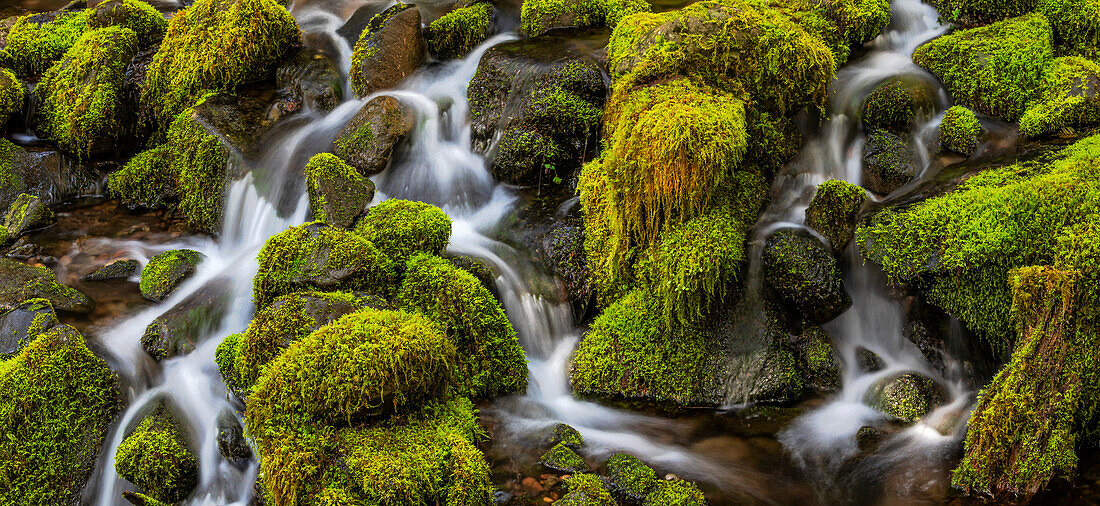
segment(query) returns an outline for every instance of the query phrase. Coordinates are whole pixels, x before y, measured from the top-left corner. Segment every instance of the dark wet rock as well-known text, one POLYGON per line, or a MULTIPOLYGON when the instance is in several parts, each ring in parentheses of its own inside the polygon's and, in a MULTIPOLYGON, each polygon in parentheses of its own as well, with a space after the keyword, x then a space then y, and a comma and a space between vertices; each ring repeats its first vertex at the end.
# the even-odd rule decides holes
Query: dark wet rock
POLYGON ((301 101, 282 90, 271 87, 270 84, 260 83, 240 87, 233 93, 222 93, 208 97, 194 108, 195 122, 204 128, 221 142, 230 153, 251 157, 260 154, 267 136, 277 124, 301 110, 301 101))
POLYGON ((18 196, 8 209, 3 224, 11 238, 17 238, 30 231, 46 227, 56 222, 56 215, 37 197, 25 193, 18 196))
POLYGON ((185 249, 167 251, 154 256, 142 270, 139 287, 143 296, 148 299, 157 302, 161 302, 168 298, 171 294, 181 283, 194 274, 197 266, 203 260, 204 256, 196 251, 185 249))
MULTIPOLYGON (((160 45, 159 42, 139 50, 127 65, 124 76, 121 93, 122 100, 131 110, 136 111, 138 117, 150 117, 152 104, 141 101, 142 89, 148 69, 160 45)), ((139 134, 149 132, 139 132, 139 134)))
POLYGON ((930 378, 915 372, 903 372, 891 375, 876 382, 866 394, 864 400, 870 406, 905 422, 912 422, 920 419, 945 401, 946 394, 943 388, 930 378))
POLYGON ((916 175, 916 168, 914 163, 915 155, 911 142, 905 137, 883 130, 875 130, 868 137, 862 149, 863 163, 863 184, 865 188, 879 194, 885 195, 891 193, 912 180, 916 175))
POLYGON ((635 503, 643 501, 656 484, 658 480, 655 471, 636 457, 623 453, 615 453, 609 457, 607 463, 608 471, 607 482, 610 489, 615 495, 635 503))
MULTIPOLYGON (((933 368, 942 373, 945 369, 946 361, 949 350, 945 338, 949 333, 950 317, 941 309, 931 305, 918 296, 910 295, 904 299, 905 305, 905 321, 903 327, 903 335, 919 349, 921 353, 933 368)), ((961 361, 962 357, 955 356, 954 361, 961 361)))
POLYGON ((379 96, 367 102, 353 118, 339 132, 333 145, 333 153, 366 176, 373 175, 387 168, 393 151, 410 135, 415 125, 415 118, 412 110, 400 101, 390 96, 379 96))
POLYGON ((118 447, 115 457, 115 468, 121 477, 136 485, 143 493, 156 500, 171 503, 185 499, 198 484, 199 470, 196 453, 191 446, 186 424, 173 406, 166 401, 160 400, 118 447))
POLYGON ((218 430, 217 441, 220 453, 227 461, 238 466, 243 466, 252 458, 253 454, 252 450, 245 438, 243 429, 236 416, 227 410, 222 410, 217 419, 217 426, 218 430))
POLYGON ((0 358, 5 358, 16 353, 32 339, 58 325, 59 321, 52 305, 47 299, 30 299, 0 314, 0 358))
MULTIPOLYGON (((18 240, 7 249, 6 257, 27 261, 39 255, 40 251, 37 245, 31 242, 25 237, 18 240)), ((2 229, 1 235, 6 235, 6 229, 2 229)), ((7 239, 5 236, 5 243, 7 239)))
POLYGON ((857 218, 862 207, 867 200, 866 192, 860 187, 840 180, 829 180, 819 185, 815 194, 805 212, 806 225, 828 239, 834 255, 838 257, 843 253, 854 236, 857 218))
POLYGON ((102 281, 124 279, 129 279, 138 271, 140 264, 137 260, 131 259, 116 259, 93 272, 81 277, 81 281, 102 281))
POLYGON ((863 107, 862 120, 865 130, 870 131, 884 129, 901 134, 909 132, 915 125, 919 118, 930 116, 935 108, 935 90, 929 82, 914 77, 902 76, 889 79, 879 84, 868 96, 863 107))
POLYGON ((567 181, 583 162, 587 154, 598 149, 599 126, 607 89, 599 64, 590 57, 568 48, 562 41, 552 38, 536 41, 519 41, 500 44, 486 52, 468 89, 473 147, 487 154, 494 178, 512 184, 542 187, 567 181))
POLYGON ((420 10, 413 5, 398 3, 371 19, 355 46, 352 63, 352 85, 357 95, 363 97, 380 90, 394 88, 421 66, 426 56, 426 47, 422 32, 420 10))
POLYGON ((575 428, 563 423, 558 423, 553 426, 549 432, 547 439, 548 446, 551 447, 561 444, 574 450, 578 450, 585 444, 582 436, 575 428))
POLYGON ((322 111, 328 111, 336 107, 343 100, 343 78, 336 63, 324 53, 307 49, 301 49, 276 69, 276 83, 279 88, 294 96, 307 108, 322 111))
POLYGON ((862 372, 876 372, 882 370, 885 366, 883 360, 874 352, 859 345, 855 351, 856 364, 862 372))
POLYGON ((829 335, 819 327, 813 326, 805 329, 794 341, 794 347, 798 356, 808 384, 820 392, 834 392, 839 390, 842 370, 840 357, 829 335))
POLYGON ((762 300, 747 300, 742 303, 720 308, 703 330, 710 341, 717 343, 718 351, 715 357, 717 372, 706 397, 709 404, 717 405, 729 403, 740 404, 757 402, 788 403, 799 399, 804 393, 805 381, 794 351, 790 346, 790 323, 776 301, 766 298, 762 300))
POLYGON ((41 298, 47 299, 57 311, 76 313, 90 313, 94 308, 94 302, 86 295, 79 291, 56 282, 52 271, 44 267, 35 267, 8 259, 0 259, 0 306, 14 307, 30 299, 41 298))
POLYGON ((336 30, 336 33, 346 39, 350 45, 354 46, 362 33, 369 25, 372 19, 377 15, 382 13, 388 7, 384 4, 368 3, 357 8, 341 27, 336 30))
POLYGON ((22 148, 4 140, 0 140, 0 182, 0 209, 6 209, 23 193, 39 198, 45 205, 53 205, 81 195, 96 193, 99 177, 97 172, 86 164, 81 163, 55 149, 43 147, 22 148))
POLYGON ((573 450, 563 443, 559 443, 543 454, 539 460, 540 464, 551 470, 564 473, 588 472, 589 467, 585 460, 573 450))
POLYGON ((775 232, 767 239, 763 254, 763 274, 766 281, 776 292, 787 307, 802 320, 811 323, 823 323, 835 318, 851 307, 851 300, 844 287, 839 267, 831 252, 817 239, 802 229, 784 229, 775 232))
POLYGON ((856 435, 857 447, 862 452, 868 453, 873 451, 881 445, 888 435, 886 431, 874 426, 868 425, 858 428, 856 435))
POLYGON ((181 301, 148 325, 141 339, 142 347, 157 361, 187 354, 194 350, 198 342, 219 326, 229 307, 232 293, 232 282, 227 278, 219 278, 207 284, 181 301))
POLYGON ((123 498, 131 504, 135 506, 168 506, 168 504, 157 500, 147 495, 139 493, 127 491, 123 491, 122 494, 123 498))

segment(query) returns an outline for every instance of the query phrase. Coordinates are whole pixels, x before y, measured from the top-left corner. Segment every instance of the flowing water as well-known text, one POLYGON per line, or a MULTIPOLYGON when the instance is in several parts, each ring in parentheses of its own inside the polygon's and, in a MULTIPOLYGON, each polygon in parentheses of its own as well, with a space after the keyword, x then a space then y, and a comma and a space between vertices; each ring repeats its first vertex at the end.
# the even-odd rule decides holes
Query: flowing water
MULTIPOLYGON (((957 445, 972 393, 950 360, 944 373, 934 370, 902 333, 902 307, 885 293, 882 275, 864 264, 853 247, 845 261, 846 285, 853 299, 852 309, 826 327, 840 344, 845 367, 842 391, 797 419, 775 439, 767 436, 734 441, 699 426, 734 423, 722 413, 675 419, 624 411, 573 398, 568 385, 567 362, 582 332, 575 327, 569 303, 537 288, 556 283, 534 267, 528 253, 505 244, 502 222, 522 200, 518 191, 493 181, 482 155, 471 150, 466 89, 486 49, 516 37, 508 32, 492 37, 463 60, 428 65, 397 90, 383 92, 406 103, 417 115, 416 129, 387 170, 374 177, 381 198, 393 197, 420 200, 441 206, 454 221, 449 253, 483 258, 493 269, 501 299, 530 362, 530 380, 526 395, 497 400, 483 410, 499 426, 492 444, 498 453, 537 453, 538 434, 560 421, 579 429, 587 443, 584 455, 597 459, 614 451, 629 451, 662 471, 701 481, 709 490, 719 490, 718 500, 786 503, 803 492, 776 490, 776 481, 792 483, 806 478, 828 484, 856 451, 854 434, 861 426, 880 422, 886 418, 861 402, 865 391, 875 380, 898 371, 915 370, 934 378, 948 389, 951 400, 921 423, 894 435, 881 451, 846 470, 846 476, 889 475, 887 470, 930 459, 942 459, 957 445), (855 350, 861 346, 876 352, 886 364, 882 371, 865 375, 856 367, 855 350), (761 465, 760 449, 775 458, 761 465)), ((235 413, 214 363, 214 351, 223 336, 245 330, 251 316, 251 279, 256 271, 255 255, 268 237, 307 220, 302 168, 311 155, 327 150, 338 131, 369 98, 347 100, 330 112, 311 111, 269 142, 270 148, 249 165, 257 168, 232 185, 226 200, 224 228, 218 241, 196 239, 153 246, 136 242, 121 244, 141 260, 166 249, 190 247, 207 255, 198 272, 168 300, 97 333, 126 384, 127 409, 110 435, 86 499, 101 506, 124 504, 120 491, 133 489, 113 471, 114 450, 157 399, 166 399, 183 414, 200 457, 201 480, 187 505, 247 504, 258 465, 234 466, 221 458, 216 444, 218 414, 235 413), (148 324, 175 304, 226 278, 233 290, 229 311, 192 353, 156 364, 142 350, 139 339, 148 324)), ((926 75, 908 59, 916 45, 943 32, 934 11, 917 0, 893 0, 894 21, 889 30, 870 45, 870 50, 838 72, 830 120, 810 136, 801 156, 776 177, 771 204, 755 228, 754 249, 777 227, 801 226, 803 211, 817 184, 831 177, 859 183, 861 135, 858 122, 860 100, 882 79, 899 74, 926 75)), ((309 40, 320 38, 336 51, 346 77, 351 47, 337 32, 345 18, 313 5, 294 12, 309 40)), ((944 484, 942 475, 916 476, 901 484, 917 494, 944 484)), ((940 90, 937 112, 948 103, 940 90)), ((912 133, 921 146, 922 130, 912 133)))

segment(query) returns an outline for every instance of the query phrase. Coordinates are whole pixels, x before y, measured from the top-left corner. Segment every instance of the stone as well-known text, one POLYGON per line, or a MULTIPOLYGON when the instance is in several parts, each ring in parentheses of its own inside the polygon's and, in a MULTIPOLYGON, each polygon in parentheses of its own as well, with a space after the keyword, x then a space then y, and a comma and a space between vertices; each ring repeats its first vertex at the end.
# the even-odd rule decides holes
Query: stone
POLYGON ((205 257, 197 251, 185 249, 167 251, 154 256, 142 270, 139 285, 140 291, 145 298, 157 302, 161 302, 168 298, 180 284, 194 274, 197 266, 205 257))
POLYGON ((15 354, 25 345, 39 335, 60 324, 50 300, 40 298, 28 300, 0 314, 0 358, 5 358, 15 354))
POLYGON ((324 53, 302 48, 276 69, 276 85, 287 94, 295 96, 306 108, 318 111, 330 111, 343 101, 343 78, 336 63, 324 53))
POLYGON ((426 47, 422 31, 421 13, 417 7, 408 4, 398 3, 373 17, 355 45, 352 62, 351 79, 353 88, 358 96, 365 97, 377 91, 395 88, 407 77, 418 69, 425 59, 426 47))
POLYGON ((844 287, 840 270, 831 252, 817 239, 802 229, 782 229, 772 234, 766 241, 763 254, 763 273, 765 281, 773 288, 787 307, 804 321, 811 323, 822 323, 832 320, 847 310, 852 302, 844 287))
POLYGON ((103 281, 123 279, 129 279, 138 271, 140 264, 137 260, 131 259, 116 259, 93 272, 81 277, 81 281, 103 281))
POLYGON ((386 169, 394 150, 406 140, 415 126, 415 118, 412 110, 400 101, 390 96, 379 96, 367 102, 338 133, 332 148, 334 154, 342 159, 365 176, 374 175, 386 169))
POLYGON ((943 388, 931 379, 917 372, 900 372, 879 380, 865 394, 864 401, 868 405, 904 422, 913 422, 918 420, 945 401, 946 393, 943 388))
POLYGON ((908 183, 915 178, 917 170, 914 163, 915 155, 910 141, 903 137, 885 130, 875 130, 868 137, 862 149, 863 163, 863 186, 869 190, 882 195, 889 194, 908 183))
POLYGON ((253 457, 253 452, 244 435, 243 429, 237 418, 228 410, 224 410, 218 415, 217 422, 218 433, 217 438, 218 447, 221 454, 227 461, 239 467, 245 465, 253 457))
POLYGON ((47 299, 57 311, 76 313, 90 313, 95 307, 94 301, 80 291, 56 282, 54 274, 49 268, 32 266, 4 258, 0 258, 0 306, 13 307, 31 299, 40 298, 47 299))
POLYGON ((564 473, 575 473, 588 471, 589 467, 585 460, 573 450, 563 443, 559 443, 543 454, 539 460, 540 464, 551 470, 564 473))
POLYGON ((208 283, 175 305, 148 325, 141 339, 141 344, 148 354, 158 361, 188 354, 195 349, 198 342, 220 326, 222 318, 226 315, 232 300, 233 289, 231 280, 227 278, 218 278, 208 283))
POLYGON ((7 230, 11 238, 19 237, 30 231, 46 227, 57 221, 54 213, 37 197, 25 193, 19 195, 9 208, 5 217, 3 225, 7 230))

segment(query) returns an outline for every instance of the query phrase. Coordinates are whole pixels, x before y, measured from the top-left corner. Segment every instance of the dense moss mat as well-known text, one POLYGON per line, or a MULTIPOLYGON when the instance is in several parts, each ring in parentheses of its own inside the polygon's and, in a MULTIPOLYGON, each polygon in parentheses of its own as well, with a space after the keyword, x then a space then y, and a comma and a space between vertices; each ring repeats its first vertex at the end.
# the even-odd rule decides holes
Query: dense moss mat
POLYGON ((146 494, 156 499, 171 503, 184 500, 198 483, 199 474, 198 461, 188 442, 180 424, 165 404, 161 404, 153 412, 146 416, 138 426, 120 443, 115 456, 115 468, 119 475, 134 484, 146 494))
POLYGON ((121 169, 112 172, 108 177, 108 189, 111 196, 118 199, 128 206, 155 209, 165 208, 173 205, 177 196, 177 188, 178 174, 172 171, 179 168, 173 166, 174 152, 169 144, 164 144, 134 155, 121 169))
POLYGON ((355 233, 370 241, 393 260, 398 266, 402 265, 417 253, 441 254, 446 248, 451 234, 451 220, 440 208, 425 203, 398 199, 389 199, 373 207, 369 211, 355 226, 355 233))
POLYGON ((568 476, 564 480, 568 492, 559 500, 554 502, 554 506, 614 506, 618 504, 599 476, 589 473, 581 473, 568 476))
POLYGON ((273 0, 199 0, 176 13, 169 22, 164 39, 147 70, 141 98, 148 111, 145 122, 163 131, 176 116, 193 105, 208 92, 230 90, 239 84, 260 80, 272 74, 275 65, 289 48, 297 44, 302 34, 287 9, 273 0))
POLYGON ((168 21, 151 5, 141 0, 105 0, 98 3, 88 13, 88 20, 87 25, 89 29, 95 29, 116 26, 127 28, 135 32, 138 42, 143 45, 162 38, 167 29, 168 21))
POLYGON ((1037 0, 1037 10, 1046 16, 1051 22, 1060 51, 1067 54, 1076 54, 1094 59, 1100 58, 1100 0, 1037 0))
POLYGON ((706 506, 706 501, 704 495, 700 489, 693 483, 680 479, 659 481, 652 492, 645 499, 642 506, 706 506))
POLYGON ((1036 0, 933 0, 929 3, 935 6, 941 17, 948 21, 966 26, 982 25, 1022 15, 1034 10, 1037 4, 1036 0))
POLYGON ((314 219, 341 228, 351 228, 373 198, 375 193, 375 184, 332 153, 322 153, 311 157, 305 168, 307 192, 314 219))
POLYGON ((4 49, 7 61, 15 72, 22 76, 39 75, 63 57, 65 52, 73 45, 86 29, 88 22, 88 10, 79 12, 68 12, 29 14, 20 17, 8 32, 4 49))
POLYGON ((7 123, 12 116, 22 112, 24 106, 26 93, 24 85, 15 75, 12 71, 5 68, 0 68, 0 131, 6 129, 7 123))
POLYGON ((861 187, 840 180, 830 179, 818 185, 814 196, 805 212, 805 224, 828 239, 835 255, 842 254, 855 234, 855 224, 859 213, 867 199, 866 191, 861 187))
POLYGON ((0 432, 6 435, 0 442, 0 475, 4 483, 4 501, 10 504, 68 504, 77 502, 82 488, 91 473, 108 427, 119 409, 119 380, 103 360, 90 353, 78 331, 68 326, 57 326, 35 338, 14 357, 0 363, 0 432))
POLYGON ((524 0, 521 11, 522 34, 530 37, 537 36, 555 28, 566 28, 570 27, 587 28, 602 26, 614 28, 623 17, 633 13, 650 11, 650 6, 647 2, 639 0, 524 0))
POLYGON ((429 49, 433 55, 441 59, 450 59, 459 58, 465 55, 490 36, 494 27, 494 9, 491 2, 484 1, 456 9, 431 22, 426 29, 425 34, 429 49))
POLYGON ((154 301, 163 301, 172 293, 179 284, 194 273, 195 268, 204 258, 202 254, 196 251, 188 249, 181 249, 167 251, 154 256, 142 270, 140 275, 139 288, 143 296, 154 301))
POLYGON ((983 130, 980 122, 972 111, 962 106, 953 106, 944 112, 939 128, 941 147, 946 150, 969 156, 978 148, 979 138, 983 130))
POLYGON ((1055 59, 1043 73, 1041 84, 1042 88, 1041 95, 1031 103, 1020 119, 1020 132, 1027 137, 1035 137, 1059 132, 1068 127, 1086 127, 1100 123, 1100 64, 1082 57, 1072 56, 1055 59))

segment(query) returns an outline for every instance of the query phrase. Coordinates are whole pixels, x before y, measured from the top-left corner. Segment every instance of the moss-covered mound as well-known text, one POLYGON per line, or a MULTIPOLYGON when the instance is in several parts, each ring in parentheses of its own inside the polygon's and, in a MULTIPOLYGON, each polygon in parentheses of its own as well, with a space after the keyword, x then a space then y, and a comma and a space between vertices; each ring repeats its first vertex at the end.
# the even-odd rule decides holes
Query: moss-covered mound
POLYGON ((34 90, 40 115, 38 122, 39 130, 63 148, 81 157, 114 149, 132 127, 132 113, 123 102, 123 82, 128 65, 138 50, 138 39, 132 29, 121 27, 110 27, 85 32, 57 63, 48 69, 34 90))
POLYGON ((1100 2, 1093 0, 1037 0, 1037 10, 1046 16, 1050 21, 1055 33, 1056 41, 1061 47, 1063 53, 1075 53, 1095 60, 1100 58, 1100 2))
POLYGON ((268 239, 258 256, 259 270, 253 281, 253 301, 261 310, 278 296, 298 291, 321 290, 360 290, 379 295, 388 294, 394 281, 394 265, 390 258, 371 243, 357 234, 316 222, 289 229, 268 239))
POLYGON ((109 425, 118 411, 120 394, 117 376, 107 367, 106 363, 88 350, 80 333, 70 326, 57 326, 36 338, 12 358, 0 362, 0 432, 6 436, 0 440, 0 476, 4 476, 4 501, 10 504, 73 504, 79 502, 81 490, 92 471, 109 425))
POLYGON ((657 477, 655 471, 640 460, 633 456, 623 453, 615 453, 609 457, 606 464, 608 469, 608 482, 615 493, 637 502, 642 501, 654 487, 657 481, 657 477))
POLYGON ((2 224, 11 238, 17 238, 30 231, 46 227, 56 222, 56 215, 39 198, 22 192, 15 200, 6 212, 2 224))
POLYGON ((589 466, 585 460, 575 451, 563 443, 559 443, 542 454, 539 460, 539 464, 553 471, 561 473, 584 473, 589 471, 589 466))
POLYGON ((136 154, 122 168, 111 173, 108 179, 108 188, 111 195, 129 206, 157 209, 166 207, 175 202, 178 175, 172 172, 173 152, 171 146, 165 144, 136 154))
POLYGON ((148 299, 159 302, 166 300, 180 284, 194 274, 196 267, 204 259, 203 255, 196 251, 187 249, 167 251, 154 256, 142 270, 140 277, 139 287, 143 296, 148 299))
POLYGON ((328 153, 322 153, 312 157, 305 167, 307 188, 310 204, 314 219, 339 228, 350 229, 364 212, 374 197, 375 191, 374 183, 363 176, 335 155, 328 153))
POLYGON ((1036 0, 932 0, 930 3, 936 7, 941 17, 951 22, 966 26, 982 25, 1026 14, 1034 10, 1037 4, 1036 0))
POLYGON ((95 307, 94 301, 78 290, 58 283, 52 270, 41 266, 32 266, 6 258, 0 258, 0 305, 12 307, 30 299, 41 298, 48 299, 57 311, 76 313, 90 313, 95 307))
POLYGON ((499 303, 477 278, 443 258, 422 254, 409 260, 404 281, 393 300, 395 305, 408 311, 420 312, 444 329, 459 351, 456 386, 460 393, 477 397, 490 397, 523 391, 527 383, 527 364, 513 328, 499 303))
POLYGON ((969 156, 977 149, 982 131, 982 126, 980 122, 972 111, 962 106, 953 106, 945 112, 940 124, 940 141, 942 149, 969 156))
POLYGON ((707 505, 704 495, 700 489, 693 483, 678 479, 658 481, 653 491, 646 498, 642 506, 656 506, 660 505, 677 506, 703 506, 707 505))
POLYGON ((918 373, 907 372, 889 376, 878 381, 867 392, 864 400, 871 406, 899 420, 906 422, 915 422, 927 414, 944 401, 945 395, 941 387, 931 379, 918 373))
POLYGON ((931 111, 933 97, 929 95, 929 90, 919 81, 911 79, 891 79, 880 84, 869 94, 863 106, 862 121, 866 130, 885 129, 899 133, 908 133, 915 124, 919 114, 931 111))
POLYGON ((142 421, 120 444, 115 455, 115 468, 119 475, 134 484, 147 495, 162 501, 172 503, 185 499, 198 483, 198 461, 195 454, 190 448, 180 421, 163 401, 149 414, 142 421))
POLYGON ((1043 15, 1036 13, 1010 19, 979 28, 959 31, 938 38, 918 48, 913 55, 914 61, 941 79, 957 103, 987 114, 1014 122, 1022 115, 1028 103, 1039 90, 1043 69, 1053 57, 1053 36, 1050 23, 1043 15))
POLYGON ((831 179, 818 185, 816 192, 805 212, 806 225, 816 231, 829 240, 835 257, 841 255, 855 235, 856 219, 863 205, 868 200, 864 188, 839 180, 831 179))
POLYGON ((355 233, 371 242, 400 266, 417 253, 441 254, 446 248, 451 234, 451 219, 438 208, 427 203, 396 199, 389 199, 371 208, 355 227, 355 233))
POLYGON ((494 9, 492 3, 487 1, 482 1, 456 9, 446 14, 429 24, 424 34, 428 45, 429 51, 438 58, 443 59, 461 58, 489 37, 494 27, 494 9))
POLYGON ((908 135, 901 135, 880 128, 870 133, 862 147, 863 177, 862 184, 869 190, 882 195, 888 195, 916 178, 918 168, 915 163, 916 153, 914 146, 908 135))
POLYGON ((525 0, 522 5, 521 15, 522 33, 530 38, 556 28, 588 28, 605 25, 614 28, 623 17, 633 13, 651 11, 648 2, 637 0, 525 0))
POLYGON ((63 54, 77 41, 88 25, 88 11, 72 12, 59 11, 48 13, 28 14, 19 18, 8 33, 4 50, 8 61, 17 74, 24 76, 38 75, 62 58, 63 54))
POLYGON ((12 71, 5 68, 0 68, 0 131, 4 131, 9 120, 12 116, 23 112, 26 92, 23 84, 15 75, 12 71))
POLYGON ((569 492, 559 500, 554 502, 554 506, 616 506, 617 503, 600 478, 594 474, 586 473, 581 473, 569 476, 563 479, 569 492))
POLYGON ((179 114, 193 105, 207 92, 229 90, 240 84, 262 79, 273 74, 275 65, 287 50, 300 40, 300 32, 293 18, 285 7, 272 0, 198 0, 193 5, 176 13, 169 22, 164 40, 148 68, 140 97, 150 113, 144 121, 163 130, 179 114))
POLYGON ((154 7, 142 0, 106 0, 98 3, 93 9, 89 11, 87 25, 89 29, 94 29, 118 26, 132 30, 136 35, 139 44, 143 45, 162 38, 168 26, 168 22, 154 7))
POLYGON ((1067 127, 1087 127, 1100 123, 1100 64, 1081 57, 1072 56, 1055 59, 1044 72, 1041 81, 1042 91, 1037 100, 1031 103, 1020 119, 1020 132, 1027 137, 1035 137, 1058 132, 1067 127))

